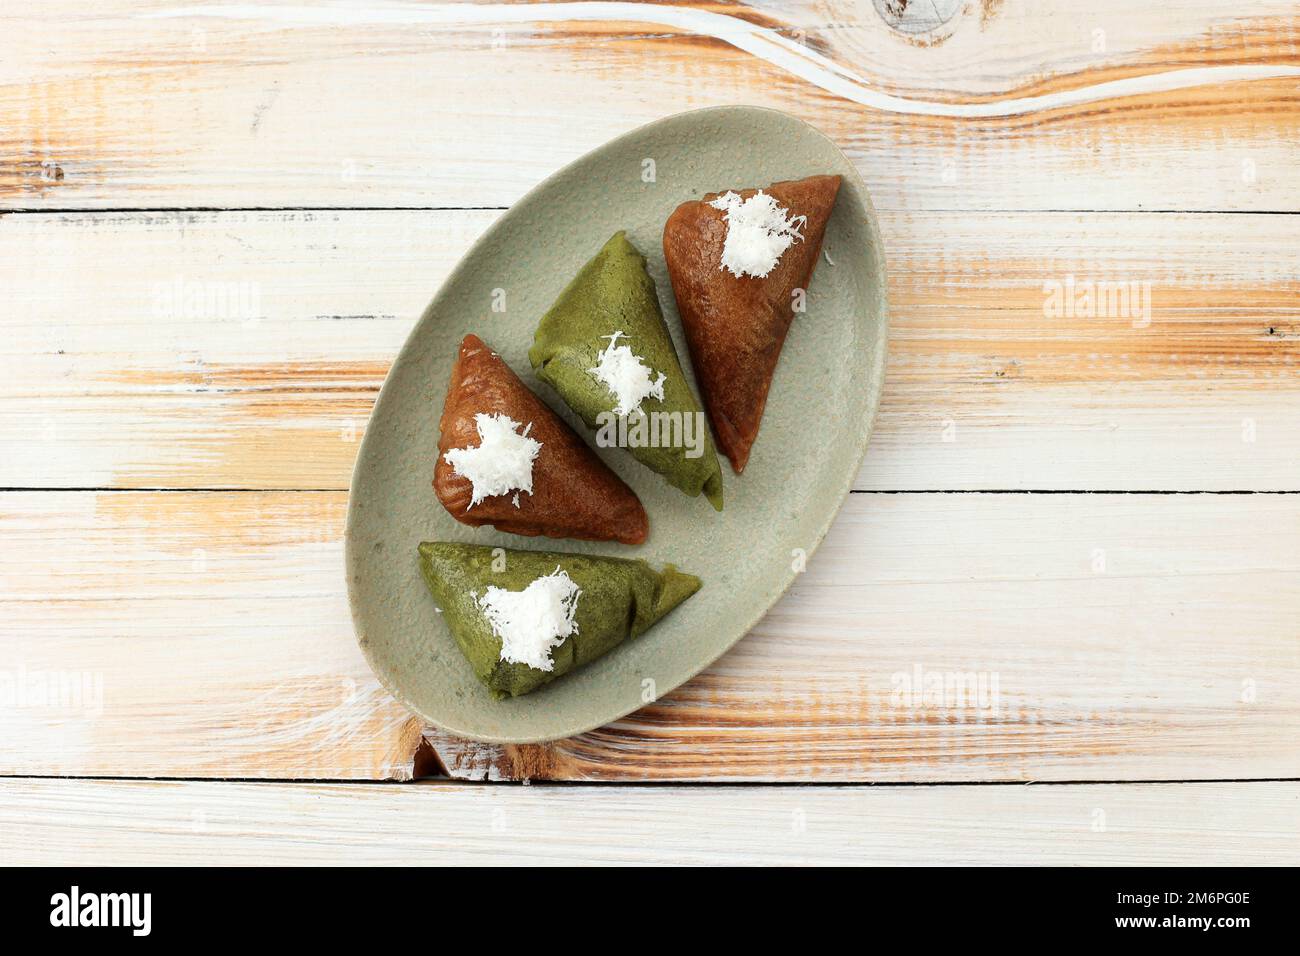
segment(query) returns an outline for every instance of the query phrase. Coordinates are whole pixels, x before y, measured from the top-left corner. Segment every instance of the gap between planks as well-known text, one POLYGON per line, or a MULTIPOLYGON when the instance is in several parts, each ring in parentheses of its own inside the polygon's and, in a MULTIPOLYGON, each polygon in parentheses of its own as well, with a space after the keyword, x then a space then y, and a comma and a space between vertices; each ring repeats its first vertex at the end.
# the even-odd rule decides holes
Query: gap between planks
MULTIPOLYGON (((473 206, 469 205, 394 205, 367 206, 351 205, 289 206, 209 206, 169 205, 146 207, 67 207, 51 206, 0 208, 0 218, 10 215, 40 216, 79 215, 116 215, 172 213, 315 212, 505 212, 513 207, 502 205, 473 206)), ((1011 214, 1024 215, 1046 214, 1149 215, 1228 215, 1289 216, 1300 215, 1300 210, 1269 209, 1171 209, 1079 208, 1025 208, 1006 207, 983 210, 991 215, 1011 214)), ((971 210, 959 208, 927 207, 924 212, 938 214, 964 214, 971 210)))
POLYGON ((544 780, 492 778, 481 779, 455 778, 447 774, 417 774, 407 779, 373 779, 330 777, 205 777, 178 775, 173 776, 0 773, 0 781, 45 780, 97 783, 160 783, 247 784, 360 787, 377 786, 407 786, 447 781, 471 787, 522 786, 547 789, 596 788, 672 789, 681 787, 718 789, 832 789, 841 790, 1011 787, 1015 788, 1135 786, 1198 786, 1203 785, 1300 783, 1300 777, 1287 776, 1186 778, 1182 779, 1127 778, 1019 780, 850 781, 838 780, 670 780, 570 780, 548 779, 544 780))
MULTIPOLYGON (((1207 495, 1231 496, 1248 495, 1267 495, 1280 496, 1300 494, 1300 489, 1279 490, 1229 489, 1059 489, 952 489, 934 488, 930 489, 850 489, 848 494, 855 495, 1121 495, 1143 496, 1152 495, 1186 496, 1207 495)), ((125 494, 136 493, 235 494, 257 493, 262 494, 280 494, 349 492, 347 487, 258 488, 240 487, 118 487, 95 486, 14 486, 0 488, 0 493, 67 493, 72 492, 125 494)))

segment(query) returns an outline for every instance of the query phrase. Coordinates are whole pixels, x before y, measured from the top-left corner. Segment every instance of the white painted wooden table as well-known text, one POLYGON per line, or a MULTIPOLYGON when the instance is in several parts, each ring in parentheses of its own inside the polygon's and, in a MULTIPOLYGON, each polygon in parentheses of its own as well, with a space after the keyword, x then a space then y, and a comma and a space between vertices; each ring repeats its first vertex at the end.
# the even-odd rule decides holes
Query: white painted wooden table
POLYGON ((955 18, 916 34, 912 18, 892 27, 869 0, 672 4, 211 3, 114 0, 0 5, 0 765, 0 862, 540 861, 1297 863, 1300 855, 1300 9, 1294 2, 1145 4, 1015 0, 936 4, 955 18), (544 747, 475 746, 422 726, 380 689, 353 643, 343 584, 341 530, 352 458, 386 368, 420 310, 472 239, 539 178, 614 135, 669 112, 736 101, 784 108, 823 128, 857 161, 881 213, 890 277, 892 351, 879 424, 854 494, 800 583, 730 655, 669 697, 603 730, 544 747), (968 674, 985 697, 907 691, 968 674))

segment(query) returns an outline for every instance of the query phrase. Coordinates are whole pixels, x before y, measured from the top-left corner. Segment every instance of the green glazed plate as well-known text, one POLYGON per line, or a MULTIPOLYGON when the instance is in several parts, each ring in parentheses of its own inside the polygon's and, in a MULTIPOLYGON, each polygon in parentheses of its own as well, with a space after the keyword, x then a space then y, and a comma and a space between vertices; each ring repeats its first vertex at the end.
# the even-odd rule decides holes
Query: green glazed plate
POLYGON ((860 176, 839 149, 818 130, 785 113, 752 107, 720 107, 678 114, 637 129, 583 156, 536 187, 499 219, 470 249, 420 318, 386 378, 360 447, 351 486, 346 535, 346 566, 351 607, 360 646, 383 685, 416 714, 457 736, 498 743, 538 742, 570 736, 606 724, 669 692, 717 659, 752 628, 793 582, 799 561, 817 548, 852 485, 867 446, 884 374, 887 322, 884 256, 875 215, 860 176), (617 447, 596 451, 639 494, 650 518, 650 535, 643 546, 528 538, 460 525, 443 510, 431 488, 445 388, 461 337, 473 331, 502 356, 529 386, 594 445, 594 437, 532 373, 527 356, 538 320, 581 266, 620 228, 646 257, 683 366, 690 364, 661 250, 663 224, 679 203, 722 189, 757 186, 819 173, 839 173, 844 179, 806 305, 789 332, 751 459, 740 477, 724 462, 725 511, 717 513, 704 498, 688 498, 617 447), (476 679, 441 619, 419 573, 417 544, 433 540, 644 558, 657 568, 668 561, 704 579, 703 589, 651 629, 590 665, 524 697, 496 701, 476 679))

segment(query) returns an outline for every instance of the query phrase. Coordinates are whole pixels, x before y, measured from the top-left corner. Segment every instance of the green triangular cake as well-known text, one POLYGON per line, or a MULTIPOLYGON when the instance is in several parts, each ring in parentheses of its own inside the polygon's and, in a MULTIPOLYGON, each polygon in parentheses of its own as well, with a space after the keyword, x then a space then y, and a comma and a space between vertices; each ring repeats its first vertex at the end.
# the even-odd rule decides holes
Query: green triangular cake
POLYGON ((705 416, 684 375, 643 257, 620 231, 578 273, 541 320, 528 356, 539 378, 550 385, 590 428, 597 430, 596 444, 625 446, 633 456, 689 496, 704 494, 717 510, 722 510, 722 474, 705 416))
POLYGON ((639 635, 702 587, 700 580, 669 565, 657 573, 645 561, 544 551, 513 550, 457 543, 427 542, 419 544, 420 569, 456 642, 480 679, 497 698, 523 695, 603 655, 627 639, 639 635))

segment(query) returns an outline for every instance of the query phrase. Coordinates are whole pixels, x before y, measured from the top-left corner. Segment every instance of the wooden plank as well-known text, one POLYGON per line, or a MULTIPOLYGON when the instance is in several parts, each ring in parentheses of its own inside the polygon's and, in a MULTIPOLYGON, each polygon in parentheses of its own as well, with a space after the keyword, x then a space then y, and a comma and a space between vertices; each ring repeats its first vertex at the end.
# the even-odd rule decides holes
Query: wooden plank
MULTIPOLYGON (((748 637, 709 670, 661 701, 600 731, 544 747, 485 748, 427 733, 429 745, 449 772, 459 777, 599 780, 940 781, 1300 777, 1295 741, 1300 733, 1300 648, 1295 639, 1294 597, 1300 584, 1300 511, 1291 495, 853 495, 808 571, 748 637)), ((6 741, 0 772, 33 774, 346 778, 409 776, 420 727, 378 689, 354 645, 345 599, 341 539, 344 493, 33 492, 0 494, 0 738, 6 741)))
POLYGON ((497 212, 426 213, 242 212, 31 216, 0 217, 0 235, 13 255, 0 258, 0 285, 15 306, 0 317, 8 341, 0 345, 8 368, 0 389, 0 487, 202 487, 347 488, 357 445, 382 380, 412 324, 461 254, 497 212))
POLYGON ((1300 726, 1300 695, 1291 685, 1300 668, 1293 613, 1300 566, 1300 513, 1293 499, 1275 497, 854 495, 805 576, 733 652, 668 698, 600 731, 541 747, 486 747, 429 734, 449 773, 467 778, 861 780, 877 781, 1156 779, 1296 776, 1300 763, 1294 741, 1300 726))
POLYGON ((1080 8, 1068 0, 1024 0, 964 5, 956 20, 931 36, 908 36, 891 29, 868 3, 720 4, 348 4, 187 4, 169 0, 114 0, 98 4, 46 3, 6 12, 0 42, 0 205, 11 208, 231 206, 506 206, 552 170, 619 133, 671 112, 739 101, 791 110, 819 126, 850 150, 883 209, 1297 209, 1297 51, 1300 23, 1292 2, 1261 0, 1244 12, 1207 0, 1145 6, 1110 0, 1080 8))
POLYGON ((0 740, 5 740, 4 773, 222 777, 349 778, 409 778, 421 725, 380 688, 354 642, 344 587, 341 532, 345 507, 343 494, 0 494, 0 663, 0 740))
POLYGON ((1023 787, 760 787, 756 788, 492 787, 433 782, 406 786, 0 780, 0 857, 12 865, 95 865, 568 864, 1195 865, 1293 865, 1300 851, 1300 783, 1138 784, 1023 787))
MULTIPOLYGON (((890 365, 878 423, 858 489, 1296 490, 1300 445, 1300 257, 1292 216, 1194 214, 900 213, 882 216, 891 285, 890 365), (1124 287, 1130 301, 1098 295, 1101 315, 1085 314, 1082 291, 1124 287), (1065 289, 1073 280, 1075 308, 1065 309, 1065 289)), ((497 216, 494 211, 20 214, 0 217, 0 283, 12 307, 0 316, 6 374, 0 381, 0 487, 346 488, 359 437, 385 371, 418 314, 466 247, 497 216)))

